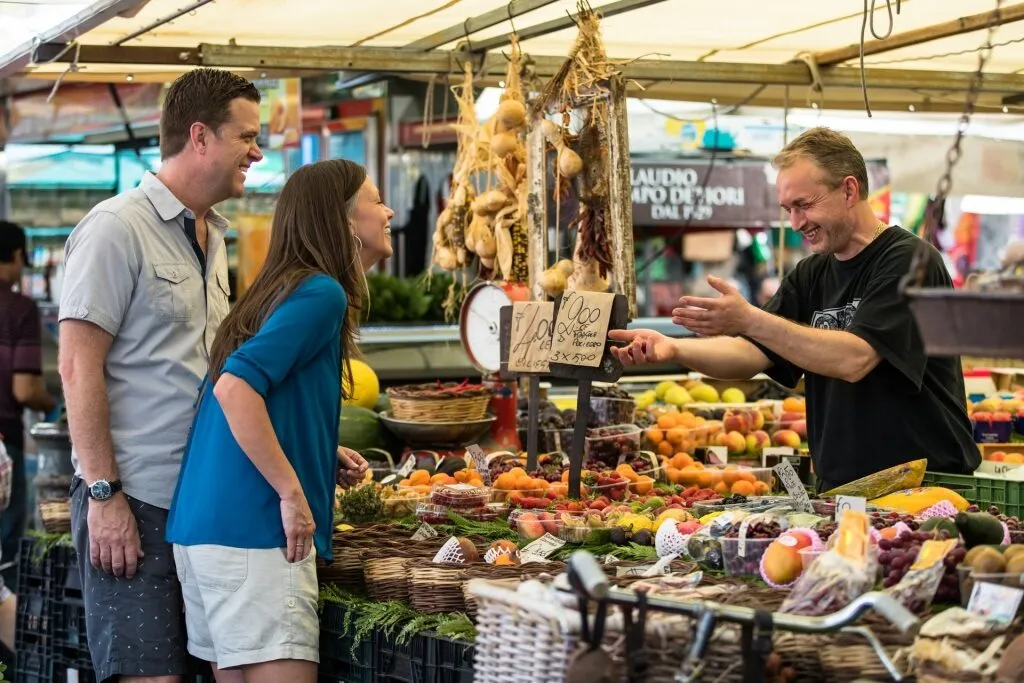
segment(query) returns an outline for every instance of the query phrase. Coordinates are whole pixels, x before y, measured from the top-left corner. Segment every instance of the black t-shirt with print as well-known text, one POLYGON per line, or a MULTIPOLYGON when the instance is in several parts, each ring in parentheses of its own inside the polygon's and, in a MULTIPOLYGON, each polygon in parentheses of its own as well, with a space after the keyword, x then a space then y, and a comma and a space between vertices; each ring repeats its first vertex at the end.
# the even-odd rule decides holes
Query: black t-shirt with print
MULTIPOLYGON (((763 307, 769 312, 815 328, 844 330, 866 340, 882 358, 880 363, 858 383, 807 373, 805 378, 809 446, 818 478, 831 488, 895 465, 918 459, 927 459, 929 471, 969 474, 981 463, 966 410, 965 388, 960 357, 930 357, 925 354, 922 340, 906 300, 899 291, 900 280, 908 273, 914 253, 923 242, 902 227, 890 227, 853 259, 840 261, 830 255, 812 255, 802 260, 783 282, 775 296, 763 307)), ((766 374, 787 387, 794 387, 805 371, 758 344, 774 364, 766 374)), ((939 253, 929 245, 925 287, 952 287, 951 280, 939 253)))

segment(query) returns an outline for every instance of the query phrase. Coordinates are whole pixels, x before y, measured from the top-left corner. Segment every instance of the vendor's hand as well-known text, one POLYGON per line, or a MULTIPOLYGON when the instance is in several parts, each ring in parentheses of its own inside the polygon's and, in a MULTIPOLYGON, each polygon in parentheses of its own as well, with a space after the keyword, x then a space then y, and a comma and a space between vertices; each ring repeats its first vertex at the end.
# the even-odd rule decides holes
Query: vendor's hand
POLYGON ((361 482, 364 478, 369 466, 367 462, 360 454, 353 450, 343 447, 339 447, 337 453, 339 463, 337 484, 347 487, 353 486, 361 482))
POLYGON ((313 538, 315 527, 311 510, 303 493, 300 491, 287 498, 282 498, 280 505, 283 526, 287 542, 286 555, 288 562, 298 562, 306 558, 313 548, 313 538))
POLYGON ((90 546, 90 562, 96 568, 119 577, 132 578, 136 573, 139 559, 144 556, 136 520, 124 494, 118 493, 108 500, 102 501, 90 499, 88 505, 87 522, 90 546))
POLYGON ((680 306, 672 311, 672 323, 684 326, 697 334, 708 337, 726 335, 733 336, 747 333, 752 317, 756 310, 739 292, 736 288, 721 278, 709 275, 707 283, 723 295, 716 298, 711 298, 688 296, 682 297, 679 301, 680 306))
POLYGON ((610 330, 608 336, 613 341, 627 342, 627 346, 619 347, 614 346, 610 347, 612 354, 624 365, 671 362, 675 357, 675 341, 653 330, 639 329, 641 330, 610 330))

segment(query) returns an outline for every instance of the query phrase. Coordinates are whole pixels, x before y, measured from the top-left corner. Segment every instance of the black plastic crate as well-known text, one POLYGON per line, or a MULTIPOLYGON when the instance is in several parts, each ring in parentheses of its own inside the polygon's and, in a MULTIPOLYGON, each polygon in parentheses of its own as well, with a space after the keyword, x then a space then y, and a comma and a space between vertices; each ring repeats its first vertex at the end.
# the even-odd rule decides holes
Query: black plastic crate
POLYGON ((84 603, 70 600, 65 600, 53 604, 52 624, 53 628, 53 635, 52 644, 54 659, 66 667, 76 669, 91 669, 92 665, 89 651, 86 631, 84 603))
POLYGON ((426 639, 421 636, 415 636, 408 642, 404 644, 399 644, 378 629, 375 637, 376 661, 375 666, 378 676, 379 683, 418 683, 424 679, 426 664, 426 639))
POLYGON ((34 643, 19 643, 17 647, 15 670, 13 676, 13 683, 51 683, 53 679, 54 667, 48 646, 43 642, 34 643))
POLYGON ((473 644, 465 641, 458 641, 444 638, 431 634, 423 634, 423 638, 426 643, 426 666, 424 678, 412 683, 472 683, 474 676, 474 657, 475 649, 473 644))
POLYGON ((327 602, 321 613, 320 645, 321 667, 321 674, 327 672, 334 676, 334 665, 352 665, 369 668, 372 674, 374 665, 375 639, 372 633, 356 644, 354 634, 354 622, 357 614, 353 612, 348 633, 344 633, 345 616, 349 608, 327 602))
POLYGON ((97 683, 95 672, 90 668, 78 668, 56 661, 53 664, 54 673, 53 678, 54 683, 97 683))
POLYGON ((53 549, 53 580, 56 600, 61 600, 69 598, 73 600, 82 600, 81 578, 79 573, 77 553, 72 546, 59 545, 53 549))
POLYGON ((51 597, 53 589, 53 557, 51 552, 37 551, 37 541, 30 537, 22 538, 20 549, 18 564, 17 586, 10 588, 19 596, 39 595, 45 598, 51 597))
POLYGON ((45 641, 52 635, 51 612, 51 603, 47 596, 31 592, 18 596, 16 624, 16 640, 25 644, 31 644, 45 641))
POLYGON ((365 666, 332 661, 329 667, 325 667, 322 656, 318 677, 318 683, 377 683, 377 679, 372 665, 365 666))

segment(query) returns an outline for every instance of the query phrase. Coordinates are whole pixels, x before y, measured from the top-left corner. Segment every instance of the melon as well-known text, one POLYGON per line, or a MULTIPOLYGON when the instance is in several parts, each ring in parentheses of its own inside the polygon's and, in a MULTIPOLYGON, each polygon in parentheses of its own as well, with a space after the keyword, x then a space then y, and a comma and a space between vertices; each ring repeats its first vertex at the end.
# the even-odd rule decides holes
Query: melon
POLYGON ((351 367, 353 386, 352 396, 343 400, 343 406, 359 406, 366 409, 373 409, 377 404, 380 394, 380 385, 376 373, 365 362, 358 360, 351 360, 351 367))
POLYGON ((371 410, 355 405, 344 406, 341 412, 338 437, 339 445, 361 452, 368 448, 382 448, 384 444, 381 426, 378 415, 371 410))

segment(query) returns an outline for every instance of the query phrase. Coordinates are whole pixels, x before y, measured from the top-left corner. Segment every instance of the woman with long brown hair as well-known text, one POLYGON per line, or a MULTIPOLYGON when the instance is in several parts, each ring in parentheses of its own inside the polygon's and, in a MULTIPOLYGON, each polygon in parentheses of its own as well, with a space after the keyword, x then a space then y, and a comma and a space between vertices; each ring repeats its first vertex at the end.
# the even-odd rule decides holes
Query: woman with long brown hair
POLYGON ((351 359, 357 356, 356 338, 358 317, 366 302, 365 269, 391 255, 390 220, 393 214, 362 167, 346 160, 331 160, 300 167, 285 184, 277 203, 266 262, 252 285, 220 326, 210 352, 210 372, 204 384, 168 522, 168 540, 174 543, 174 557, 185 600, 189 652, 214 664, 218 683, 315 683, 319 658, 318 590, 315 555, 331 559, 333 498, 338 472, 351 483, 366 472, 366 463, 355 453, 336 448, 342 396, 352 392, 351 359))

